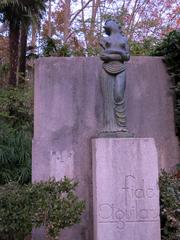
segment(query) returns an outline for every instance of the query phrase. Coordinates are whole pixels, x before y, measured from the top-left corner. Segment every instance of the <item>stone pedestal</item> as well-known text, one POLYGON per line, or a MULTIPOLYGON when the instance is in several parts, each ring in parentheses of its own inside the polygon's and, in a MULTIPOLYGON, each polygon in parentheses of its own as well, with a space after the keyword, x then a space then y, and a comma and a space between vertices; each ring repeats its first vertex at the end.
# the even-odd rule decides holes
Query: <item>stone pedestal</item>
POLYGON ((93 190, 94 220, 94 240, 160 240, 159 200, 158 179, 158 162, 157 153, 154 141, 152 138, 98 138, 92 140, 93 152, 93 190))

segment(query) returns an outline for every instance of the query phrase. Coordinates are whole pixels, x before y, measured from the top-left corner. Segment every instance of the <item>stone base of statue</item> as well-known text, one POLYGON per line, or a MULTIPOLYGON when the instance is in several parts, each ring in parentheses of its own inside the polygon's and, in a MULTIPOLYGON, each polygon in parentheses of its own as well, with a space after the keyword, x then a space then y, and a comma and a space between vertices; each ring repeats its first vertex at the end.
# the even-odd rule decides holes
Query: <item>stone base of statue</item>
POLYGON ((159 206, 158 172, 158 160, 157 153, 154 141, 152 138, 97 138, 92 140, 93 156, 93 194, 94 216, 94 240, 160 240, 160 229, 159 206))
POLYGON ((102 130, 98 133, 96 137, 99 138, 130 138, 134 137, 134 134, 129 132, 127 129, 123 129, 120 131, 113 131, 109 132, 109 131, 102 130))

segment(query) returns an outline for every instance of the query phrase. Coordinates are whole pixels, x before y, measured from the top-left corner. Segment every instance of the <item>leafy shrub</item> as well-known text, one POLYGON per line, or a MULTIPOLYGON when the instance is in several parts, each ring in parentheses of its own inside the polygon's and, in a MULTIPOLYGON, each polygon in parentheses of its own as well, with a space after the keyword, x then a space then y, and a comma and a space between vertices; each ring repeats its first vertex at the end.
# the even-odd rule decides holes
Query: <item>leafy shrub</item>
POLYGON ((3 240, 11 239, 16 240, 21 240, 30 233, 33 227, 37 227, 44 226, 48 235, 54 239, 59 235, 60 230, 71 226, 76 223, 79 223, 81 215, 85 207, 84 201, 80 200, 76 195, 74 191, 77 185, 77 183, 71 180, 65 178, 62 180, 57 182, 52 179, 46 182, 41 182, 33 184, 25 185, 21 186, 16 184, 12 184, 5 185, 0 188, 0 239, 3 240))
POLYGON ((30 195, 26 186, 21 186, 16 184, 10 183, 12 184, 5 185, 0 187, 0 239, 2 240, 6 240, 10 239, 14 240, 16 239, 20 240, 24 240, 25 236, 31 232, 32 227, 31 216, 32 214, 31 207, 32 209, 30 199, 28 199, 30 195))
POLYGON ((56 43, 57 42, 53 41, 55 40, 47 36, 43 39, 42 44, 43 56, 47 57, 51 56, 55 54, 57 50, 56 43))
POLYGON ((1 89, 0 92, 0 167, 0 184, 4 184, 10 181, 15 181, 22 184, 30 182, 31 178, 31 153, 32 131, 32 124, 33 113, 32 106, 32 93, 31 89, 25 88, 15 88, 11 89, 7 88, 8 89, 1 89))
POLYGON ((9 69, 9 64, 7 63, 1 63, 0 61, 0 87, 6 86, 8 84, 7 77, 8 79, 9 69))
POLYGON ((47 36, 43 39, 42 43, 42 47, 41 45, 43 51, 42 54, 43 56, 47 57, 54 56, 69 57, 73 54, 72 53, 69 46, 66 44, 61 44, 56 40, 47 36))
POLYGON ((180 180, 175 176, 164 171, 163 170, 160 176, 160 197, 161 217, 161 230, 162 240, 176 240, 180 239, 180 180))
POLYGON ((32 131, 33 113, 33 112, 32 89, 27 87, 25 88, 13 88, 1 89, 0 92, 0 123, 4 122, 13 128, 18 130, 19 129, 29 130, 32 131))
POLYGON ((0 131, 0 184, 5 184, 11 181, 15 181, 21 184, 27 183, 31 181, 31 152, 32 140, 31 133, 23 130, 17 130, 12 128, 5 124, 2 126, 1 124, 0 131))
POLYGON ((180 30, 175 30, 171 32, 170 32, 164 39, 157 47, 154 53, 154 55, 159 55, 164 56, 164 61, 167 66, 168 72, 170 74, 174 90, 174 108, 176 132, 177 135, 180 139, 180 30))
POLYGON ((137 56, 135 55, 139 55, 143 56, 141 55, 149 56, 153 55, 154 51, 154 49, 157 43, 157 39, 150 37, 149 37, 145 39, 141 42, 135 41, 130 41, 130 50, 131 54, 137 56))

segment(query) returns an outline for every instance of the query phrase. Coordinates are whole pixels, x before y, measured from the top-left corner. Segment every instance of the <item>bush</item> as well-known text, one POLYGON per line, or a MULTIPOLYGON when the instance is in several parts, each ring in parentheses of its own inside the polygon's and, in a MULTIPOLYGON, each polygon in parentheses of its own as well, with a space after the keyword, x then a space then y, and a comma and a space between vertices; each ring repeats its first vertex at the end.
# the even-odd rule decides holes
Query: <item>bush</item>
POLYGON ((0 131, 0 184, 5 184, 11 181, 15 181, 21 184, 28 183, 31 181, 31 152, 32 142, 31 133, 23 130, 17 130, 12 128, 7 125, 4 124, 3 127, 1 124, 0 131))
POLYGON ((149 37, 140 42, 136 41, 130 41, 130 50, 131 54, 136 56, 138 55, 149 56, 153 55, 154 51, 156 45, 158 40, 157 39, 152 37, 149 37))
POLYGON ((1 89, 0 92, 0 124, 5 123, 12 127, 13 128, 19 130, 17 129, 32 131, 33 123, 33 106, 32 89, 27 87, 25 88, 13 88, 1 89))
POLYGON ((53 239, 54 239, 58 236, 61 229, 72 226, 72 225, 80 222, 80 218, 83 211, 85 207, 84 201, 79 200, 74 191, 77 185, 77 183, 71 180, 65 178, 62 180, 57 182, 52 179, 46 182, 43 182, 21 186, 13 183, 5 185, 0 188, 0 239, 3 240, 11 239, 14 240, 22 240, 30 233, 32 229, 37 227, 44 226, 48 235, 53 239))
POLYGON ((161 232, 162 240, 176 240, 180 239, 180 180, 175 176, 171 174, 169 174, 164 171, 163 170, 160 176, 160 194, 161 224, 161 232))
POLYGON ((54 56, 69 57, 72 55, 72 51, 71 51, 69 46, 66 44, 61 44, 56 40, 47 36, 42 40, 42 55, 46 57, 54 56))
POLYGON ((1 63, 0 61, 0 87, 7 86, 8 84, 7 77, 8 79, 9 71, 9 64, 7 63, 1 63))
POLYGON ((180 59, 180 30, 173 30, 175 31, 170 32, 164 39, 157 47, 154 53, 154 55, 159 55, 164 56, 164 61, 167 67, 168 73, 170 74, 174 91, 174 111, 175 119, 176 133, 180 140, 180 59))
POLYGON ((4 184, 10 181, 15 181, 22 184, 30 182, 31 178, 31 156, 32 134, 33 120, 32 94, 32 90, 28 88, 8 88, 6 89, 1 89, 0 92, 0 167, 0 184, 4 184))

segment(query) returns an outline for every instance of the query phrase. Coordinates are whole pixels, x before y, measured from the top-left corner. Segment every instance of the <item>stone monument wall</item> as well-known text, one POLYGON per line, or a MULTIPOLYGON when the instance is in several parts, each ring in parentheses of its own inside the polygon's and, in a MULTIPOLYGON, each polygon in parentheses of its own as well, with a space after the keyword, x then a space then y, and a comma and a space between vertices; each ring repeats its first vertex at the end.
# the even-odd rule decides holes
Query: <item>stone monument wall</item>
MULTIPOLYGON (((85 199, 87 207, 81 225, 76 226, 61 234, 61 240, 93 240, 92 221, 92 159, 91 138, 96 136, 98 129, 102 128, 103 102, 100 86, 101 68, 101 63, 98 57, 85 58, 81 57, 75 58, 59 58, 51 57, 37 60, 35 72, 35 102, 34 125, 33 153, 32 166, 32 175, 33 181, 44 180, 50 177, 55 177, 59 179, 66 175, 70 177, 78 179, 80 183, 78 190, 79 196, 85 199)), ((131 57, 131 61, 127 63, 127 87, 126 91, 128 127, 130 131, 134 133, 136 138, 154 138, 158 152, 159 168, 170 168, 176 164, 179 160, 179 148, 177 138, 175 137, 173 111, 173 101, 170 89, 170 81, 160 57, 131 57)), ((40 236, 36 237, 33 238, 40 240, 40 236)))

